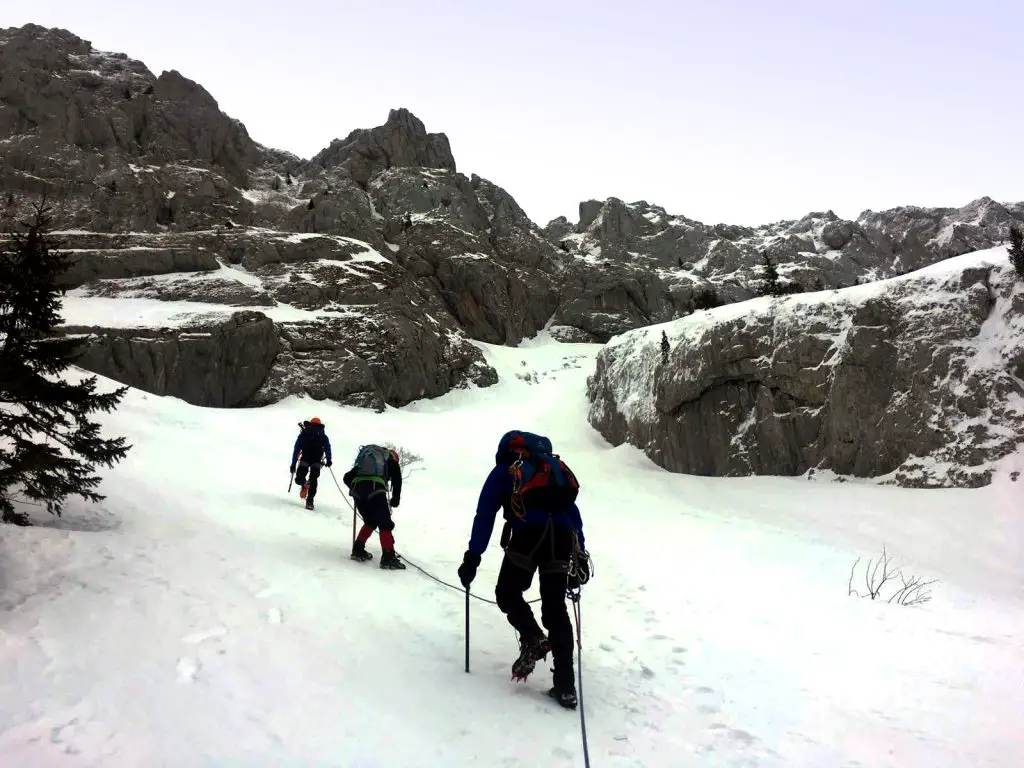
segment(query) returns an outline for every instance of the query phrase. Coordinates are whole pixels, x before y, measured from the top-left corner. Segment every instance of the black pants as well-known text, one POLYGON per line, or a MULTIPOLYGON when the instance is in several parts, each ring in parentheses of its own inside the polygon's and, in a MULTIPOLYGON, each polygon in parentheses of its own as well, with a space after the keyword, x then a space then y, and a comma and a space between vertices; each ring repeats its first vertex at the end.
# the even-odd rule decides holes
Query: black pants
POLYGON ((388 497, 386 488, 380 484, 369 481, 361 481, 352 485, 352 495, 356 508, 363 520, 365 526, 368 526, 370 530, 378 529, 383 532, 392 532, 395 527, 388 502, 388 497))
POLYGON ((296 480, 297 484, 301 486, 305 484, 307 472, 309 476, 308 480, 309 484, 309 488, 306 498, 311 501, 315 496, 318 488, 318 480, 323 465, 319 462, 310 464, 304 461, 299 461, 297 465, 296 480))
POLYGON ((555 686, 568 685, 573 682, 573 655, 574 645, 571 624, 566 603, 568 565, 574 553, 575 541, 573 530, 567 527, 550 524, 522 527, 512 532, 499 573, 495 589, 496 602, 510 624, 526 639, 538 638, 543 634, 524 595, 532 583, 534 572, 538 570, 541 602, 541 621, 547 630, 552 649, 555 686))

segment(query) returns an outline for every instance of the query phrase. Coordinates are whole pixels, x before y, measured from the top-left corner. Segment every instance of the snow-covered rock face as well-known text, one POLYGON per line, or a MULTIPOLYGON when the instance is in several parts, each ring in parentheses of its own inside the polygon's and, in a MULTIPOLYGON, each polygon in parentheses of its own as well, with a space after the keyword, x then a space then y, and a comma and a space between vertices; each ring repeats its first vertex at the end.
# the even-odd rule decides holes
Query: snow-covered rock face
POLYGON ((89 341, 78 363, 86 368, 153 393, 174 395, 196 405, 228 407, 269 403, 297 393, 362 406, 402 405, 422 397, 435 397, 463 384, 491 385, 497 376, 449 315, 437 293, 409 280, 401 267, 359 241, 335 236, 243 229, 220 231, 119 235, 67 232, 55 234, 73 263, 64 278, 68 290, 63 312, 69 333, 83 334, 89 341), (155 314, 154 302, 167 310, 155 314))
POLYGON ((596 339, 637 327, 639 318, 662 323, 693 311, 702 293, 724 304, 758 296, 764 255, 771 257, 783 281, 806 291, 843 287, 900 275, 950 257, 1005 243, 1011 224, 1024 225, 1024 205, 1004 205, 985 197, 959 209, 899 208, 878 213, 866 211, 855 221, 841 220, 831 211, 755 228, 720 224, 712 226, 668 213, 661 207, 642 201, 629 204, 613 197, 602 203, 593 200, 580 203, 578 224, 573 226, 563 217, 551 221, 543 232, 562 251, 575 257, 582 290, 571 302, 563 302, 555 322, 586 329, 596 339))
POLYGON ((759 298, 618 336, 601 352, 588 388, 591 424, 613 443, 630 442, 670 471, 719 476, 758 474, 798 475, 814 469, 828 469, 840 474, 879 478, 906 486, 981 485, 990 481, 998 462, 1024 440, 1024 285, 1016 279, 1002 247, 954 258, 910 275, 852 288, 775 299, 759 298))
MULTIPOLYGON (((894 274, 1004 239, 1010 220, 1024 220, 1024 205, 1004 207, 985 198, 960 211, 901 209, 845 222, 828 212, 758 229, 693 222, 646 203, 584 201, 575 227, 562 217, 540 230, 505 190, 483 178, 458 174, 447 136, 431 132, 406 109, 392 110, 383 126, 351 132, 308 160, 261 146, 201 86, 172 71, 158 75, 122 54, 100 52, 69 32, 30 25, 0 33, 0 225, 20 216, 44 192, 48 193, 61 243, 73 262, 63 281, 71 289, 76 324, 98 329, 109 316, 133 316, 139 339, 152 339, 153 309, 134 312, 132 302, 181 303, 167 335, 245 310, 265 312, 279 333, 278 358, 257 399, 302 392, 354 402, 401 404, 469 381, 484 384, 496 378, 469 340, 512 345, 546 327, 563 341, 604 341, 627 330, 673 319, 710 305, 748 299, 756 291, 761 249, 777 260, 782 278, 812 288, 837 286, 894 274), (365 329, 389 328, 400 365, 362 338, 365 329), (125 302, 124 311, 108 313, 107 299, 125 302)), ((145 355, 133 353, 92 366, 154 388, 164 379, 145 369, 145 355)), ((236 388, 216 381, 203 387, 202 403, 235 401, 236 388)), ((204 357, 215 380, 229 351, 226 346, 204 357)), ((89 337, 109 356, 122 347, 96 332, 89 337)))
MULTIPOLYGON (((60 248, 71 258, 62 285, 71 290, 64 309, 69 328, 88 339, 80 364, 140 388, 204 405, 248 405, 299 393, 377 407, 439 395, 458 385, 494 383, 496 375, 466 336, 513 343, 543 327, 556 299, 548 280, 495 263, 501 253, 514 263, 517 226, 535 227, 486 182, 457 175, 446 136, 431 133, 407 110, 393 110, 385 125, 336 141, 309 162, 257 145, 239 122, 222 113, 210 93, 173 71, 156 77, 143 65, 120 54, 101 53, 69 32, 32 26, 0 31, 0 175, 5 193, 0 212, 5 224, 21 216, 43 191, 49 194, 60 248), (401 224, 413 194, 432 180, 430 168, 453 175, 457 208, 475 209, 469 237, 474 247, 435 247, 437 230, 460 231, 439 212, 408 233, 401 224), (405 165, 418 167, 396 177, 375 196, 367 193, 369 179, 405 165), (179 311, 153 312, 153 299, 179 311), (534 290, 546 298, 533 303, 534 290)), ((538 232, 528 235, 545 254, 555 250, 538 232)), ((450 193, 424 210, 452 206, 450 193)), ((544 254, 524 256, 536 267, 544 254)))

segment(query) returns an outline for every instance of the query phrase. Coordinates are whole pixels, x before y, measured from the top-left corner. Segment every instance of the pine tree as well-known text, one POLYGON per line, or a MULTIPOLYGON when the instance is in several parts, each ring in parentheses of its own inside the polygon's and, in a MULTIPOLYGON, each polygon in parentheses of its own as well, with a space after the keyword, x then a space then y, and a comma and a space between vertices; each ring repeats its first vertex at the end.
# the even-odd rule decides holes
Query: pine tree
POLYGON ((1010 239, 1011 243, 1008 251, 1010 260, 1019 278, 1024 279, 1024 234, 1020 228, 1015 226, 1011 226, 1010 231, 1010 239))
POLYGON ((669 361, 670 344, 665 331, 663 329, 661 339, 661 361, 663 365, 667 365, 669 361))
POLYGON ((94 491, 101 479, 92 473, 98 463, 110 467, 123 458, 130 448, 123 437, 105 439, 100 436, 99 425, 87 419, 92 412, 114 410, 128 388, 99 394, 95 375, 75 384, 61 376, 71 365, 79 340, 58 336, 60 297, 63 293, 56 285, 66 266, 66 257, 54 251, 49 238, 50 216, 45 201, 35 206, 32 219, 9 231, 0 244, 0 436, 0 521, 27 524, 27 519, 13 508, 16 495, 43 503, 50 513, 60 516, 64 499, 73 494, 94 502, 105 498, 94 491))
POLYGON ((779 281, 779 275, 776 267, 767 253, 763 253, 764 284, 762 288, 762 295, 768 295, 776 297, 782 294, 782 288, 779 281))

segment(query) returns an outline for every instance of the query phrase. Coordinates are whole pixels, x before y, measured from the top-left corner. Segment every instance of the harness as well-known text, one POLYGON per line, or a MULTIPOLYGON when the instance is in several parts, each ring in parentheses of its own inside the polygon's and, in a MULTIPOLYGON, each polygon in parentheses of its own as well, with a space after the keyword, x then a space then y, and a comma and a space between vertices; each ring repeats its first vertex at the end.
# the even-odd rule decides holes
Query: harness
POLYGON ((388 492, 388 484, 384 479, 378 476, 357 476, 353 478, 351 486, 353 498, 357 496, 362 499, 369 499, 382 494, 386 495, 388 492), (376 488, 365 495, 359 494, 355 491, 357 484, 362 482, 369 482, 380 487, 376 488))
MULTIPOLYGON (((543 531, 537 543, 528 554, 508 550, 507 545, 511 537, 511 520, 507 521, 501 536, 501 546, 505 551, 505 555, 512 564, 524 570, 533 571, 535 567, 533 559, 546 537, 550 545, 550 557, 547 563, 538 569, 538 573, 564 573, 570 576, 577 574, 577 557, 580 551, 577 534, 573 529, 573 547, 568 561, 556 559, 553 515, 549 509, 543 531)), ((524 451, 518 451, 517 457, 508 470, 512 477, 512 490, 509 506, 511 513, 520 521, 525 520, 526 511, 523 493, 534 487, 547 485, 552 470, 550 464, 542 460, 531 478, 524 482, 522 467, 524 459, 524 451)), ((557 454, 554 458, 558 460, 557 454)))

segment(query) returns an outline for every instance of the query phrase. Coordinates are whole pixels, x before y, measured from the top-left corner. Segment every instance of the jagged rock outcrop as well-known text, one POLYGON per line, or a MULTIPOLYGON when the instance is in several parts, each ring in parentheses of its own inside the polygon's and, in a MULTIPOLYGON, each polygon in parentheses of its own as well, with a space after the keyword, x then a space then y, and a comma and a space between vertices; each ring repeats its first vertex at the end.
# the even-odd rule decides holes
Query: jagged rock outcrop
POLYGON ((346 404, 382 410, 386 405, 401 406, 421 398, 437 397, 453 389, 472 385, 484 387, 497 383, 497 374, 485 361, 480 350, 453 329, 441 330, 439 321, 425 323, 410 309, 370 319, 354 314, 341 314, 337 317, 281 324, 283 349, 262 387, 250 401, 254 405, 273 403, 289 395, 304 393, 316 399, 329 399, 346 404))
POLYGON ((579 204, 579 223, 573 228, 563 216, 551 221, 543 231, 546 237, 579 261, 571 296, 562 302, 552 322, 581 330, 598 342, 636 326, 641 318, 650 323, 668 321, 709 305, 742 301, 759 294, 764 256, 768 256, 777 267, 784 284, 792 290, 809 291, 841 287, 902 274, 969 251, 992 247, 1006 241, 1011 224, 1024 225, 1021 204, 1003 205, 985 197, 959 209, 900 208, 878 213, 866 211, 855 221, 842 220, 831 211, 809 214, 798 221, 785 221, 761 227, 706 224, 667 213, 664 208, 643 201, 627 204, 614 197, 602 202, 592 200, 579 204))
POLYGON ((496 344, 514 344, 542 329, 558 303, 558 290, 551 276, 563 268, 555 251, 506 191, 476 176, 469 178, 451 171, 422 169, 392 169, 378 174, 369 185, 376 209, 384 220, 384 232, 395 247, 395 258, 407 271, 434 286, 449 312, 470 337, 496 344))
POLYGON ((455 171, 456 167, 447 136, 442 133, 427 133, 424 124, 406 109, 391 110, 385 124, 371 129, 356 129, 344 139, 337 139, 310 160, 308 165, 326 169, 342 169, 358 184, 365 188, 371 178, 380 171, 398 167, 420 167, 455 171))
POLYGON ((80 356, 75 362, 85 369, 151 393, 177 397, 195 405, 217 407, 234 407, 248 404, 267 378, 278 351, 278 335, 273 322, 260 312, 242 311, 218 321, 190 324, 174 329, 115 329, 75 326, 65 328, 66 333, 85 337, 80 356))
MULTIPOLYGON (((584 201, 576 225, 561 217, 540 230, 505 190, 487 180, 458 173, 448 140, 404 109, 393 110, 381 127, 353 131, 309 160, 259 145, 202 87, 172 70, 158 76, 125 55, 101 52, 69 32, 29 25, 0 32, 0 224, 10 223, 41 193, 48 192, 71 265, 62 282, 74 301, 109 298, 191 302, 221 317, 226 307, 266 311, 282 329, 288 321, 314 328, 331 312, 323 354, 334 361, 363 359, 358 376, 334 376, 329 364, 303 379, 306 391, 395 404, 420 391, 436 393, 465 379, 486 381, 470 352, 447 345, 454 335, 497 344, 515 344, 545 327, 562 340, 602 342, 624 331, 756 295, 762 252, 777 262, 784 282, 804 288, 833 287, 891 275, 1003 239, 1011 221, 1024 221, 1024 204, 1001 205, 985 198, 962 209, 897 209, 844 221, 828 212, 757 228, 701 224, 644 202, 584 201), (361 325, 333 320, 354 316, 408 337, 395 343, 412 375, 410 386, 390 385, 381 363, 354 351, 358 340, 343 338, 361 325), (395 309, 401 301, 410 301, 416 322, 395 309)), ((296 391, 298 378, 274 374, 260 396, 296 391)), ((282 331, 282 359, 295 354, 289 334, 282 331)))
POLYGON ((912 275, 826 294, 755 300, 622 335, 601 352, 588 388, 591 424, 613 443, 630 442, 668 470, 702 475, 797 474, 824 468, 840 474, 883 478, 906 486, 981 485, 990 481, 995 463, 1024 441, 1024 284, 1017 280, 1001 251, 948 261, 912 275), (667 363, 662 356, 662 331, 668 342, 667 363))
POLYGON ((243 125, 221 113, 215 100, 202 87, 172 70, 156 77, 141 64, 122 55, 95 51, 89 43, 65 31, 29 26, 0 30, 0 137, 0 182, 7 193, 33 195, 47 192, 60 201, 60 224, 111 231, 129 231, 173 224, 192 228, 231 216, 247 224, 252 209, 235 187, 246 184, 249 170, 263 158, 263 149, 250 139, 243 125))

